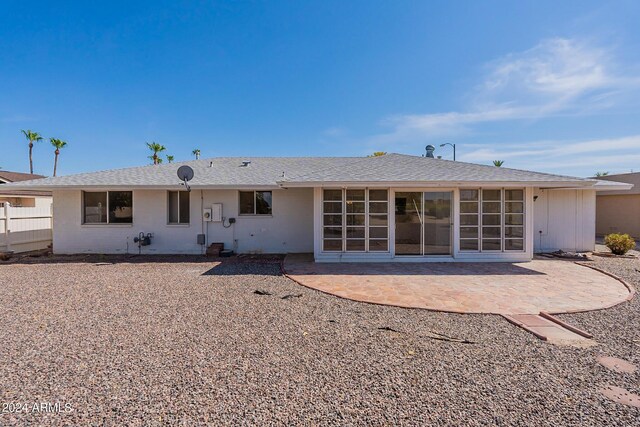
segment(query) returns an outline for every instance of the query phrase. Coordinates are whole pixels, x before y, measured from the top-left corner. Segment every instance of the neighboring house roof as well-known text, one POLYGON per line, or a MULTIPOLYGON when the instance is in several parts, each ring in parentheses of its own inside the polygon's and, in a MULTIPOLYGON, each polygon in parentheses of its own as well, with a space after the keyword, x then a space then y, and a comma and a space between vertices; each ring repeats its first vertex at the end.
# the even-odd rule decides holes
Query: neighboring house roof
POLYGON ((633 173, 628 173, 602 176, 597 178, 598 180, 607 181, 614 181, 616 182, 632 184, 633 186, 632 190, 622 191, 604 191, 598 194, 601 195, 640 195, 640 172, 633 173))
POLYGON ((2 184, 14 182, 20 182, 44 178, 43 175, 25 173, 0 170, 0 197, 4 196, 7 197, 50 197, 52 192, 44 191, 14 190, 7 190, 2 184))
POLYGON ((44 176, 42 175, 25 173, 0 170, 0 182, 17 182, 30 180, 44 178, 44 176))
MULTIPOLYGON (((444 184, 459 185, 481 183, 533 185, 547 187, 592 187, 601 181, 572 177, 430 158, 397 154, 388 154, 380 157, 238 157, 202 159, 178 163, 169 163, 40 179, 9 185, 21 189, 107 188, 178 188, 179 182, 175 172, 180 165, 190 165, 194 170, 195 176, 189 184, 193 188, 249 188, 306 187, 347 183, 370 183, 374 185, 413 185, 444 184)), ((620 187, 613 183, 606 183, 616 188, 630 188, 625 183, 620 187)))

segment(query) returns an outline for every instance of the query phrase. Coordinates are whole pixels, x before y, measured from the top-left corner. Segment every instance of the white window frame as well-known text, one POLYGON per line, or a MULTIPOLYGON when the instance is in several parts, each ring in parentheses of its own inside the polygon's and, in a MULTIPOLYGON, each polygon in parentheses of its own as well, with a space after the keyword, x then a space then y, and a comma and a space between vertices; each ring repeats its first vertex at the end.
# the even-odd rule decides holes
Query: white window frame
POLYGON ((379 254, 390 253, 390 223, 389 198, 391 192, 389 188, 369 188, 365 187, 343 188, 337 188, 327 187, 321 189, 321 251, 324 253, 337 253, 360 254, 368 253, 379 254), (370 215, 386 215, 383 213, 370 213, 370 204, 371 203, 385 203, 387 207, 387 226, 370 225, 370 215), (365 208, 363 213, 348 213, 346 208, 349 201, 364 203, 365 208), (364 215, 365 221, 363 225, 347 225, 347 216, 364 215), (370 228, 385 228, 387 231, 386 238, 370 238, 370 228), (370 249, 370 240, 383 241, 387 241, 387 249, 383 251, 373 250, 370 249), (364 200, 347 200, 347 191, 361 190, 364 191, 364 200), (370 191, 383 190, 388 194, 386 200, 370 200, 370 191), (325 200, 324 194, 325 190, 332 191, 341 191, 341 200, 325 200), (325 203, 341 203, 341 213, 325 212, 325 203), (325 225, 325 216, 341 215, 341 225, 325 225), (324 233, 326 228, 341 228, 341 238, 329 237, 325 237, 324 233), (347 250, 347 243, 350 241, 361 241, 364 240, 364 250, 347 250), (340 250, 326 250, 324 245, 326 240, 331 241, 341 241, 340 250), (364 237, 347 237, 347 228, 360 229, 364 229, 364 237))
POLYGON ((190 192, 186 191, 178 190, 169 190, 166 192, 167 198, 167 225, 178 226, 186 226, 190 225, 191 211, 191 207, 190 192), (178 193, 178 222, 174 222, 170 221, 171 213, 171 193, 178 193), (189 201, 188 214, 188 218, 187 222, 180 222, 181 214, 180 210, 181 204, 181 199, 185 194, 189 201))
POLYGON ((478 191, 478 197, 476 201, 464 200, 460 196, 458 204, 459 217, 458 232, 458 244, 460 253, 521 253, 526 252, 526 217, 527 213, 526 196, 527 198, 526 188, 520 187, 505 187, 501 188, 485 187, 475 187, 471 188, 460 188, 459 191, 470 190, 478 191), (498 200, 485 200, 483 190, 496 190, 500 191, 500 213, 484 212, 484 202, 492 203, 498 203, 498 200), (473 216, 475 213, 462 213, 462 203, 478 203, 477 219, 478 225, 462 225, 462 216, 473 216), (506 204, 508 202, 517 202, 522 203, 522 213, 506 213, 506 204), (483 225, 483 215, 492 215, 499 216, 500 220, 500 225, 483 225), (522 225, 506 225, 506 215, 520 215, 522 218, 522 225), (518 227, 522 229, 522 237, 506 237, 506 227, 518 227), (500 238, 483 238, 483 231, 485 228, 490 229, 500 229, 500 238), (500 249, 483 249, 483 240, 497 240, 500 239, 500 249), (506 201, 506 195, 508 190, 518 190, 522 192, 523 196, 521 200, 510 199, 506 201), (466 227, 473 227, 477 228, 477 237, 462 237, 462 229, 466 227), (506 249, 506 241, 517 241, 522 240, 522 249, 506 249), (478 249, 472 250, 462 248, 462 241, 477 241, 478 249))
POLYGON ((116 190, 108 191, 110 190, 96 191, 88 191, 82 190, 81 199, 81 225, 92 226, 104 226, 108 225, 113 226, 131 226, 134 222, 134 213, 133 209, 134 205, 134 191, 130 190, 116 190), (113 192, 127 192, 131 193, 131 207, 132 211, 131 222, 110 222, 109 217, 110 212, 109 199, 110 199, 109 194, 113 192), (85 202, 85 193, 106 193, 106 222, 85 222, 86 213, 85 210, 86 209, 85 202))
POLYGON ((273 191, 271 190, 238 190, 238 215, 241 216, 251 217, 249 216, 268 217, 273 216, 273 204, 274 206, 273 191), (266 214, 256 213, 257 208, 257 204, 256 195, 257 192, 267 193, 265 192, 271 193, 271 212, 266 214), (241 213, 241 202, 240 197, 241 193, 253 193, 253 213, 241 213))

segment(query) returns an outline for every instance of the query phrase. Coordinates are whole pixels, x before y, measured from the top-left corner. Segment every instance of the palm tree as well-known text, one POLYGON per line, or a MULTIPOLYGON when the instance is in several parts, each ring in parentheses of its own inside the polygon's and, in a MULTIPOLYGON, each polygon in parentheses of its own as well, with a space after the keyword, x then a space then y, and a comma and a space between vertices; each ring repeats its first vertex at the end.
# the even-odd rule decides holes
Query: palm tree
POLYGON ((366 156, 369 157, 377 157, 382 156, 387 154, 387 152, 379 151, 375 151, 377 152, 374 152, 370 155, 366 156))
POLYGON ((58 157, 60 153, 60 149, 64 148, 67 144, 66 142, 56 138, 50 138, 50 140, 51 144, 55 147, 55 151, 54 152, 55 156, 53 174, 54 178, 56 176, 57 170, 58 157))
POLYGON ((38 142, 42 140, 43 140, 43 138, 40 134, 36 132, 32 132, 31 130, 21 130, 21 131, 29 142, 29 157, 30 169, 30 173, 33 174, 33 170, 32 151, 34 144, 34 142, 38 142))
POLYGON ((154 156, 152 155, 147 157, 155 163, 152 164, 162 164, 163 163, 163 159, 161 157, 157 157, 157 163, 156 162, 156 160, 154 160, 154 156))
POLYGON ((166 160, 167 158, 168 163, 172 163, 174 159, 174 156, 172 155, 166 155, 166 160))
POLYGON ((148 147, 153 153, 153 155, 149 157, 149 158, 153 160, 154 165, 161 163, 161 159, 159 158, 158 154, 166 149, 164 146, 155 142, 150 142, 152 143, 147 142, 146 144, 148 147))
POLYGON ((194 149, 191 153, 195 155, 196 160, 199 159, 201 151, 199 150, 201 149, 194 149))
POLYGON ((609 172, 607 171, 603 172, 596 172, 595 176, 598 177, 606 176, 609 175, 609 172))
POLYGON ((501 167, 504 163, 504 160, 494 160, 493 163, 493 165, 497 167, 501 167))

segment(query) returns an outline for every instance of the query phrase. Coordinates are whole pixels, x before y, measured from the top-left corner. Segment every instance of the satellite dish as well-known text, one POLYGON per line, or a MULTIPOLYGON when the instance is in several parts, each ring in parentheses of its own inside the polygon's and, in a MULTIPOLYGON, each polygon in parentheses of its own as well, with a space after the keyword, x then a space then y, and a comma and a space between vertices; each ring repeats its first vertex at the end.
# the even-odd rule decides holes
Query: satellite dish
POLYGON ((184 185, 186 189, 190 192, 190 187, 187 182, 194 178, 194 173, 193 169, 189 166, 185 165, 178 167, 177 174, 178 178, 182 181, 181 185, 184 185))
POLYGON ((194 173, 193 169, 189 166, 187 165, 183 165, 178 168, 177 173, 178 178, 182 181, 187 182, 185 181, 189 181, 194 178, 194 173))

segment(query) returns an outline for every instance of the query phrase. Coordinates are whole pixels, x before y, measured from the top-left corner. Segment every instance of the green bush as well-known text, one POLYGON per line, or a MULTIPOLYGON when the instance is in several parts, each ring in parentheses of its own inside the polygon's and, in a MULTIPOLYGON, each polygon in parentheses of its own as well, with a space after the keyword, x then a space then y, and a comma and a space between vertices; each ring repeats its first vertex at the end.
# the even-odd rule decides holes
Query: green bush
POLYGON ((635 248, 635 243, 634 239, 627 234, 610 234, 605 237, 605 245, 610 249, 613 254, 619 255, 623 255, 630 250, 635 248))

